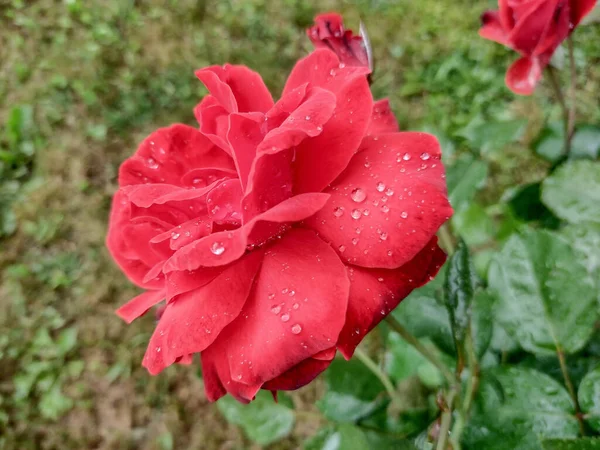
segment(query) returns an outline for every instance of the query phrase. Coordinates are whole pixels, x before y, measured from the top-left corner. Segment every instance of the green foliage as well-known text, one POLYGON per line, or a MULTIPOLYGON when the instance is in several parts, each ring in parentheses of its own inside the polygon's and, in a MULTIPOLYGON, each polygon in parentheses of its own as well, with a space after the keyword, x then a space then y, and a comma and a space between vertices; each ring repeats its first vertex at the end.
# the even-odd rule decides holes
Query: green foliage
POLYGON ((578 425, 574 415, 574 406, 566 391, 558 382, 544 374, 533 370, 508 367, 506 368, 496 368, 482 373, 481 382, 473 416, 465 433, 464 440, 465 447, 475 449, 498 450, 510 449, 519 450, 541 450, 540 438, 569 438, 578 436, 578 425))
POLYGON ((600 450, 600 439, 596 438, 582 438, 580 439, 550 439, 542 441, 542 446, 543 450, 600 450))
POLYGON ((488 277, 489 285, 497 300, 495 311, 496 319, 519 343, 525 349, 534 353, 545 354, 552 352, 558 347, 569 353, 577 352, 585 345, 592 334, 597 316, 597 296, 594 290, 594 282, 572 248, 557 235, 546 231, 525 230, 522 234, 513 236, 493 260, 488 277))
POLYGON ((543 202, 560 218, 570 223, 579 223, 588 221, 598 223, 600 222, 600 209, 598 205, 600 198, 600 162, 594 162, 586 160, 579 160, 563 165, 544 181, 542 191, 543 202))
POLYGON ((600 366, 599 366, 587 374, 581 382, 578 392, 578 399, 581 406, 582 410, 586 415, 588 424, 597 431, 600 431, 600 366))
POLYGON ((217 404, 220 411, 225 417, 230 422, 241 426, 250 439, 262 445, 267 445, 288 435, 291 431, 294 425, 295 417, 288 400, 287 402, 282 394, 279 403, 275 403, 270 393, 264 391, 260 391, 253 402, 246 406, 228 396, 221 399, 217 404))

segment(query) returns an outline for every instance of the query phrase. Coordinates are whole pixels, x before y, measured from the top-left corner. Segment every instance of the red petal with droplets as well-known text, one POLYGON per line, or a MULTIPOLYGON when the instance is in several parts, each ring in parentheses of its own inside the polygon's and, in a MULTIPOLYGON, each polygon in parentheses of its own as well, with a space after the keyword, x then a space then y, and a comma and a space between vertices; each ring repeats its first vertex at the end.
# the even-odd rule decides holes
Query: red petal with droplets
POLYGON ((447 257, 437 244, 437 238, 434 238, 414 259, 397 269, 367 269, 349 266, 350 290, 349 301, 345 324, 338 340, 338 348, 346 359, 350 359, 358 345, 366 335, 370 331, 394 309, 413 290, 429 282, 437 273, 447 257))
POLYGON ((434 136, 425 133, 411 132, 400 132, 365 138, 359 152, 353 159, 344 173, 326 190, 331 196, 326 206, 305 222, 338 251, 342 259, 351 264, 366 267, 394 269, 410 261, 431 239, 443 223, 451 216, 452 212, 447 196, 446 185, 439 144, 434 136))

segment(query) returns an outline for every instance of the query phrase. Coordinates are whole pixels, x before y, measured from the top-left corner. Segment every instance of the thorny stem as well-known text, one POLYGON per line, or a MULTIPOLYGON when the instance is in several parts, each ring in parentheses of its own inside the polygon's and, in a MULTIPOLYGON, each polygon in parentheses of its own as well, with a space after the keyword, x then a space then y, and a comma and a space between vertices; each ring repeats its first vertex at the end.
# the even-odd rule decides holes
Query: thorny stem
POLYGON ((570 112, 568 107, 557 77, 556 70, 552 66, 548 66, 547 71, 548 75, 552 88, 559 103, 561 107, 563 113, 564 131, 564 153, 568 154, 570 145, 569 126, 570 112))
POLYGON ((457 381, 455 375, 450 371, 446 365, 442 363, 439 359, 401 324, 392 316, 388 315, 385 319, 390 327, 396 332, 408 343, 412 346, 423 356, 437 368, 438 368, 445 378, 450 386, 456 385, 457 381))
POLYGON ((390 379, 368 355, 359 348, 356 348, 355 353, 356 357, 379 379, 388 393, 393 402, 396 400, 396 392, 394 387, 390 379))
POLYGON ((585 437, 585 428, 582 416, 581 410, 575 390, 567 369, 564 353, 561 346, 556 341, 556 350, 561 370, 567 389, 572 400, 574 404, 576 413, 575 415, 578 421, 581 435, 585 437))

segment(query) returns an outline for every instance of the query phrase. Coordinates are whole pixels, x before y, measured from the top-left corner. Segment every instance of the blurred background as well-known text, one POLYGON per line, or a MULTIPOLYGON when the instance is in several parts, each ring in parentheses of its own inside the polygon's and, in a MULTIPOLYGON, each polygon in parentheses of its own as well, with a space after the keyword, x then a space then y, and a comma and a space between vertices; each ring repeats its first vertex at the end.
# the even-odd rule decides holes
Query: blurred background
MULTIPOLYGON (((560 111, 544 102, 546 86, 535 97, 515 97, 504 85, 504 72, 516 55, 477 36, 480 13, 496 4, 487 0, 362 0, 352 1, 283 0, 0 0, 0 449, 256 449, 238 428, 226 422, 217 406, 207 403, 197 367, 171 367, 158 377, 150 377, 140 364, 155 319, 151 313, 127 327, 113 312, 137 292, 111 261, 104 244, 109 207, 119 164, 135 151, 137 143, 154 129, 176 122, 194 124, 193 108, 206 92, 193 73, 199 67, 227 62, 247 65, 260 73, 276 98, 294 62, 312 49, 304 33, 316 13, 334 10, 343 13, 347 27, 357 30, 360 17, 365 22, 372 42, 376 65, 373 88, 375 98, 389 96, 402 129, 434 131, 442 141, 446 162, 459 157, 468 146, 484 153, 487 172, 476 200, 483 204, 498 200, 507 186, 537 180, 549 166, 526 150, 550 114, 560 120, 560 111), (493 128, 482 133, 480 124, 498 120, 505 125, 499 134, 511 137, 499 146, 488 140, 493 128)), ((577 63, 580 67, 579 115, 590 123, 600 122, 600 27, 582 27, 575 35, 577 63)), ((301 448, 303 440, 317 431, 321 420, 314 405, 322 390, 322 379, 290 395, 298 413, 291 435, 268 449, 301 448)))

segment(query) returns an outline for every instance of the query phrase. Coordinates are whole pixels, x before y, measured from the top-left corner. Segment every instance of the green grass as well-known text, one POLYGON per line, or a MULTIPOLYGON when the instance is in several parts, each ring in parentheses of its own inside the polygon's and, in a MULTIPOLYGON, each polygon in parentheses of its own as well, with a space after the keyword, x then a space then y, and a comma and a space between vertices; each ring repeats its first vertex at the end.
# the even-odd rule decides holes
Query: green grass
MULTIPOLYGON (((473 121, 527 118, 525 138, 510 146, 508 155, 491 161, 491 180, 481 197, 485 203, 495 203, 508 185, 534 180, 545 166, 525 149, 544 123, 544 86, 534 98, 516 98, 503 86, 504 71, 515 55, 477 36, 480 12, 494 3, 486 0, 367 0, 351 1, 185 0, 179 1, 83 0, 0 1, 0 253, 0 363, 0 449, 103 449, 244 448, 251 446, 238 429, 226 423, 204 396, 195 368, 172 367, 159 377, 149 377, 139 365, 155 319, 149 316, 128 327, 113 314, 114 309, 137 293, 110 260, 104 244, 110 199, 115 190, 118 165, 135 150, 137 142, 154 129, 175 122, 193 123, 192 109, 205 92, 193 71, 202 66, 228 62, 247 65, 260 72, 274 93, 279 93, 295 60, 307 53, 311 47, 303 32, 315 13, 330 10, 343 11, 349 25, 357 28, 359 16, 366 22, 375 52, 376 70, 373 87, 376 97, 389 96, 403 129, 431 128, 451 138, 458 151, 477 151, 460 134, 473 121)), ((577 32, 578 64, 588 69, 580 77, 580 117, 591 123, 600 121, 597 99, 600 91, 600 29, 593 25, 577 32)), ((319 422, 300 419, 291 438, 272 448, 295 448, 315 431, 319 422)), ((293 395, 300 409, 308 412, 319 389, 318 382, 293 395)), ((559 118, 560 111, 551 108, 551 118, 559 118)))

